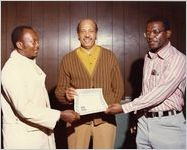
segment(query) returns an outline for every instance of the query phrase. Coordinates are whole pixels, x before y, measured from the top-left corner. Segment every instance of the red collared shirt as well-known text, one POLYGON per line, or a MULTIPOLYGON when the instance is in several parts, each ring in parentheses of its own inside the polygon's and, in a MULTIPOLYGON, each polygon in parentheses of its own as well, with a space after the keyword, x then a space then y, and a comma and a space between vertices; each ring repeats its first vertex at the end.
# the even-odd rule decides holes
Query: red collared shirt
POLYGON ((181 111, 184 104, 184 97, 183 99, 186 83, 186 60, 185 55, 180 52, 174 47, 169 42, 168 45, 167 45, 156 54, 154 53, 148 52, 145 57, 143 75, 142 91, 141 96, 135 99, 131 102, 122 105, 123 111, 126 113, 142 109, 147 109, 152 112, 172 110, 177 110, 181 111))

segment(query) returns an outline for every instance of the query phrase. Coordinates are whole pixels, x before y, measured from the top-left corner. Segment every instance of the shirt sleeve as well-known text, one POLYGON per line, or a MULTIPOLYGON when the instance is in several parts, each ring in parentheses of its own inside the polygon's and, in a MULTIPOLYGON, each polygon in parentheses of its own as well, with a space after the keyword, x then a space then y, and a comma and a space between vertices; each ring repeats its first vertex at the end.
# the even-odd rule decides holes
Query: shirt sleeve
MULTIPOLYGON (((3 88, 7 96, 8 98, 9 96, 9 100, 8 102, 14 110, 14 113, 19 116, 23 119, 34 124, 46 127, 50 129, 52 129, 55 127, 56 123, 60 118, 60 111, 52 109, 48 107, 47 108, 45 104, 43 105, 37 105, 37 103, 32 100, 28 94, 28 90, 23 78, 20 75, 18 71, 15 71, 15 68, 10 68, 2 72, 2 82, 3 88)), ((42 89, 45 90, 47 89, 42 89)))
POLYGON ((185 78, 186 65, 185 64, 186 62, 184 57, 175 57, 175 60, 171 62, 171 63, 167 71, 168 71, 167 77, 154 88, 153 89, 153 90, 144 95, 142 95, 131 102, 127 103, 123 105, 122 106, 124 113, 129 113, 129 112, 138 110, 152 106, 155 106, 161 103, 162 102, 174 92, 181 82, 185 80, 186 76, 185 78))

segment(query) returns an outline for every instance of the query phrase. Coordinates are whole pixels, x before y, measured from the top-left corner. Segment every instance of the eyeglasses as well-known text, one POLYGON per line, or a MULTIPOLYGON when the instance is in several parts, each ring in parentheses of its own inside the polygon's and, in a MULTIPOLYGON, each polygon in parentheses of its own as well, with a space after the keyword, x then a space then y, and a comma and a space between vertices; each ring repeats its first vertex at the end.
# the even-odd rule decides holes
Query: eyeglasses
POLYGON ((144 33, 145 38, 146 37, 151 37, 149 36, 153 34, 155 38, 156 37, 161 33, 165 31, 166 30, 155 30, 157 29, 153 30, 150 32, 148 32, 144 33))

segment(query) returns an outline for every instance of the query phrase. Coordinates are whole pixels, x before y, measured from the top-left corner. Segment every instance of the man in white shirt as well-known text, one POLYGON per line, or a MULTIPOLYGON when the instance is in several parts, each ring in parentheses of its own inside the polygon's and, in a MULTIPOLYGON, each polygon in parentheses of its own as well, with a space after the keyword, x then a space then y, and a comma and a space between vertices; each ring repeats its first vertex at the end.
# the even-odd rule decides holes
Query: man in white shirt
POLYGON ((5 149, 55 149, 55 143, 53 131, 57 121, 60 119, 71 123, 77 119, 79 119, 79 114, 78 114, 72 110, 68 110, 62 111, 51 109, 50 106, 48 94, 45 85, 45 79, 46 75, 39 67, 36 63, 35 58, 37 57, 39 49, 39 39, 38 35, 35 30, 31 27, 27 26, 19 26, 14 29, 12 33, 12 42, 14 46, 15 50, 11 53, 10 57, 4 66, 2 70, 2 91, 1 100, 3 116, 3 144, 5 149))

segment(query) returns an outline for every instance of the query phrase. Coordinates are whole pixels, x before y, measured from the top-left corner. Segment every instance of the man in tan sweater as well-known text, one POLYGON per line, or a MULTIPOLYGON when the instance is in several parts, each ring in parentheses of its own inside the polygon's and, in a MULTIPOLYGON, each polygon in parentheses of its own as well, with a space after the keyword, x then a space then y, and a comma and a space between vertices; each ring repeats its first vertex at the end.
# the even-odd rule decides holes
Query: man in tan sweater
MULTIPOLYGON (((79 22, 77 27, 77 31, 79 39, 81 46, 76 49, 65 56, 62 60, 60 68, 58 82, 57 87, 55 92, 56 96, 60 102, 67 104, 73 108, 73 101, 76 94, 75 89, 90 88, 102 88, 103 94, 107 104, 119 103, 123 95, 124 91, 123 81, 120 70, 119 65, 115 56, 111 51, 95 44, 98 29, 96 24, 93 20, 89 19, 84 19, 79 22)), ((80 120, 71 124, 67 124, 68 144, 68 148, 88 148, 91 136, 93 140, 93 148, 114 148, 115 137, 116 133, 116 127, 115 116, 106 114, 102 112, 100 113, 90 114, 81 116, 80 120)))

